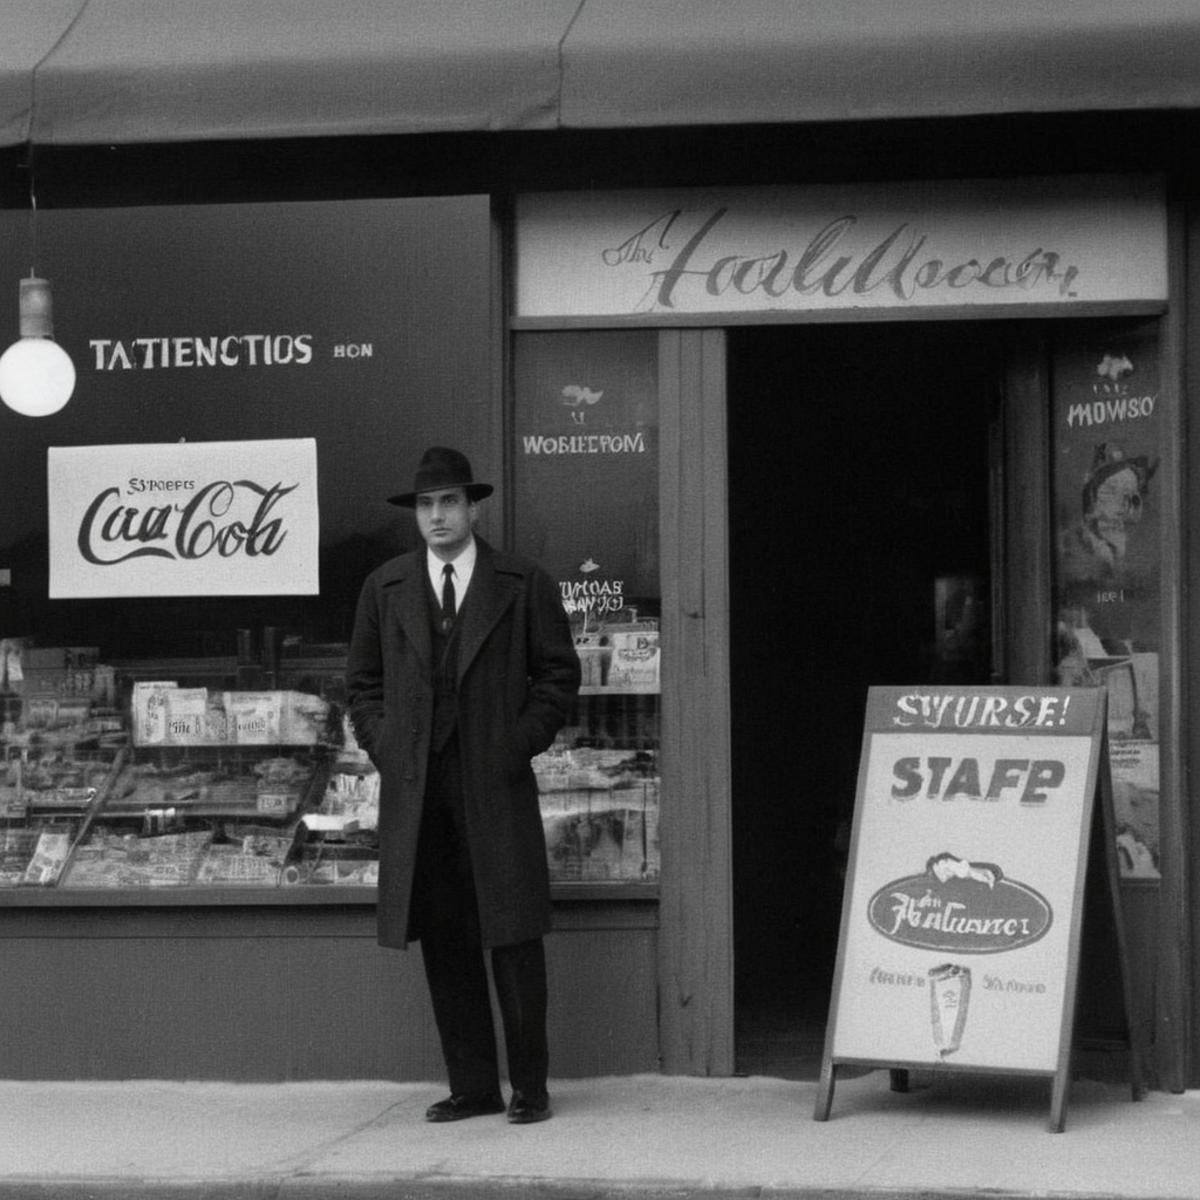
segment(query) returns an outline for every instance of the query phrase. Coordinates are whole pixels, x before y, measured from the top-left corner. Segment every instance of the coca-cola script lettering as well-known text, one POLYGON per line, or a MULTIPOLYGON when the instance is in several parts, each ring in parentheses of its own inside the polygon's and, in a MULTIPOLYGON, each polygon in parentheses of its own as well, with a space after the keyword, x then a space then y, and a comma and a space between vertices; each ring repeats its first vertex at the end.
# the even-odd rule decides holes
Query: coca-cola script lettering
POLYGON ((79 525, 77 543, 81 555, 90 565, 109 566, 148 556, 177 560, 197 560, 213 554, 226 559, 240 554, 252 558, 275 555, 288 537, 283 515, 276 511, 281 501, 299 485, 278 482, 265 486, 248 479, 212 481, 198 488, 186 504, 138 505, 123 502, 120 487, 107 487, 89 504, 79 525))

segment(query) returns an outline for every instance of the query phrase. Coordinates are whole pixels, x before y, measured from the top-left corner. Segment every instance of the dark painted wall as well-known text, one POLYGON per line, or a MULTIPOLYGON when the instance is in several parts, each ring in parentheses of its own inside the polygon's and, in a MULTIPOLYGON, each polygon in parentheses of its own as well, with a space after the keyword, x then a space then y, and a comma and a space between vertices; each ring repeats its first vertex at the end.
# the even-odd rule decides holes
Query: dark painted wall
MULTIPOLYGON (((0 909, 0 1078, 56 1080, 148 1078, 265 1081, 340 1079, 441 1080, 444 1076, 417 946, 408 952, 385 950, 376 945, 374 911, 367 906, 294 908, 0 909)), ((655 1000, 656 938, 654 910, 641 914, 616 906, 567 906, 549 939, 551 1073, 555 1078, 651 1072, 658 1067, 655 1000)))
POLYGON ((231 653, 236 628, 274 625, 319 641, 346 640, 354 597, 365 573, 414 535, 408 519, 383 499, 408 484, 422 449, 433 441, 457 444, 473 457, 480 477, 492 473, 497 397, 492 394, 489 206, 486 197, 410 200, 114 209, 3 215, 0 221, 0 343, 17 338, 17 283, 32 262, 53 285, 56 338, 72 357, 79 375, 75 395, 60 413, 31 420, 0 405, 0 567, 12 569, 12 587, 0 589, 0 636, 32 636, 41 644, 98 645, 106 658, 231 653), (46 447, 278 438, 316 438, 321 518, 321 596, 205 601, 46 602, 46 447), (165 339, 230 339, 236 365, 177 365, 181 353, 165 339), (266 364, 260 335, 291 361, 266 364))

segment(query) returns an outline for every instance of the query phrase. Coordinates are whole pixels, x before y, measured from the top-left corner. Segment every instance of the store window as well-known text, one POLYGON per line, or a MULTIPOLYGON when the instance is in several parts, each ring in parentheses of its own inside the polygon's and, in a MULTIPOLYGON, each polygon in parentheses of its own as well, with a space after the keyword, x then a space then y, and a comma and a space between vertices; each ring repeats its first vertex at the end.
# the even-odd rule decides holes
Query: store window
MULTIPOLYGON (((493 475, 489 204, 485 196, 429 199, 47 211, 38 216, 38 268, 54 285, 56 337, 77 366, 76 394, 59 414, 35 419, 0 409, 0 897, 33 890, 83 903, 87 893, 191 892, 209 900, 217 888, 284 896, 306 889, 370 898, 376 873, 377 780, 344 719, 344 658, 357 591, 372 567, 417 543, 417 534, 385 499, 407 481, 423 446, 451 441, 493 475), (286 568, 275 544, 301 552, 286 568), (304 494, 304 543, 294 500, 304 494), (307 455, 308 475, 290 456, 307 455)), ((0 282, 28 275, 28 214, 0 213, 0 282)))
POLYGON ((583 668, 583 683, 574 713, 552 748, 535 760, 553 882, 561 884, 655 884, 659 875, 659 731, 661 667, 658 532, 657 333, 644 331, 523 333, 515 338, 514 537, 516 548, 544 566, 558 583, 583 668))

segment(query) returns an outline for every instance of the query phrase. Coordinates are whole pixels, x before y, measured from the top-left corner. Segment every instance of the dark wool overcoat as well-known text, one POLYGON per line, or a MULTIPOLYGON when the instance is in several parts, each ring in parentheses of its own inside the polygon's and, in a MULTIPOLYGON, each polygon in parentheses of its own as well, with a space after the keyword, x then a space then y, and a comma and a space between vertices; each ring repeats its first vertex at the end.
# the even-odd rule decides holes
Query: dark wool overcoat
MULTIPOLYGON (((508 945, 543 935, 550 925, 549 879, 544 834, 531 758, 549 747, 566 718, 580 682, 580 666, 558 589, 542 568, 476 540, 478 559, 457 620, 457 731, 462 760, 466 830, 480 910, 480 929, 485 946, 508 945)), ((357 739, 380 773, 378 934, 381 945, 402 948, 421 934, 410 925, 410 901, 432 731, 433 667, 425 548, 390 560, 367 577, 358 602, 347 667, 349 710, 357 739)))

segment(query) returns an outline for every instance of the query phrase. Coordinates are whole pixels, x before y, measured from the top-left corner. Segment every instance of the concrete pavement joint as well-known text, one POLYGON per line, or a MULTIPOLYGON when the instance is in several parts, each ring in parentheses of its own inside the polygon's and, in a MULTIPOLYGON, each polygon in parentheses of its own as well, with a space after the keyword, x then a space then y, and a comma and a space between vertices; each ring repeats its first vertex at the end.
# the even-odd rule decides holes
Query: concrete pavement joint
POLYGON ((348 1143, 370 1130, 384 1128, 393 1121, 393 1114, 411 1108, 418 1103, 415 1097, 407 1097, 389 1104, 373 1116, 344 1131, 340 1135, 315 1144, 302 1158, 301 1165, 288 1168, 283 1171, 283 1178, 291 1177, 302 1178, 319 1176, 314 1164, 331 1150, 348 1143))
MULTIPOLYGON (((933 1190, 927 1189, 741 1186, 727 1187, 680 1183, 525 1179, 465 1179, 450 1176, 438 1179, 388 1178, 372 1179, 318 1179, 314 1177, 213 1182, 136 1180, 74 1181, 0 1181, 0 1200, 716 1200, 959 1200, 1028 1200, 1030 1193, 998 1189, 933 1190)), ((1035 1194, 1041 1200, 1119 1200, 1114 1196, 1056 1190, 1035 1194)))

